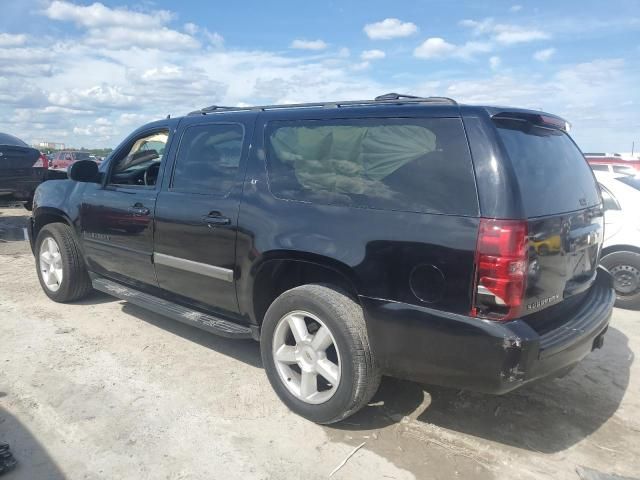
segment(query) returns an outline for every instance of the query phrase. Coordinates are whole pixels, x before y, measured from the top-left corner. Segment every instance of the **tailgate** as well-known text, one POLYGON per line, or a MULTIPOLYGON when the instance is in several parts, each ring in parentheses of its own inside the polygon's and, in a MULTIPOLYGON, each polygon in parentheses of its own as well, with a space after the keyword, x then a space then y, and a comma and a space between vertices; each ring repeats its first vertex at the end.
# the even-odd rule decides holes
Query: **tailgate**
POLYGON ((601 207, 597 206, 576 212, 555 215, 528 220, 529 242, 529 269, 527 277, 527 285, 523 302, 523 315, 527 315, 585 292, 594 281, 603 237, 603 213, 601 207))
POLYGON ((604 236, 604 218, 599 191, 594 176, 583 155, 564 129, 525 116, 501 114, 500 118, 494 117, 494 122, 513 170, 528 228, 528 269, 521 315, 528 316, 547 309, 544 322, 553 322, 553 316, 560 320, 567 315, 556 313, 576 305, 595 280, 600 251, 604 236), (562 308, 548 308, 564 303, 562 308))

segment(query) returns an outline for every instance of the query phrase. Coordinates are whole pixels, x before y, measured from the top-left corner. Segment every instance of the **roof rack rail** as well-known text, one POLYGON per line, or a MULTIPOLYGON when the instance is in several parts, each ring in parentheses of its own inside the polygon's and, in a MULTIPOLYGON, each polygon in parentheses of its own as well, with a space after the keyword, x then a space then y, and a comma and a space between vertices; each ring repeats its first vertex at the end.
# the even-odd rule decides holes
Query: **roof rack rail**
POLYGON ((418 99, 422 97, 411 95, 410 95, 394 93, 392 92, 375 97, 374 101, 394 100, 398 100, 403 98, 410 99, 418 99))
POLYGON ((208 113, 220 110, 235 110, 236 108, 237 107, 224 106, 214 105, 210 105, 212 106, 205 107, 199 110, 194 111, 189 113, 189 115, 195 115, 200 114, 204 115, 208 113))
POLYGON ((205 115, 209 113, 214 113, 222 111, 262 111, 282 109, 301 108, 336 108, 356 106, 361 106, 385 104, 395 105, 410 104, 433 103, 444 103, 452 105, 458 105, 456 101, 447 97, 420 97, 395 93, 389 93, 377 97, 373 100, 362 100, 327 102, 303 103, 291 104, 269 105, 246 107, 236 107, 212 105, 189 113, 189 115, 205 115))

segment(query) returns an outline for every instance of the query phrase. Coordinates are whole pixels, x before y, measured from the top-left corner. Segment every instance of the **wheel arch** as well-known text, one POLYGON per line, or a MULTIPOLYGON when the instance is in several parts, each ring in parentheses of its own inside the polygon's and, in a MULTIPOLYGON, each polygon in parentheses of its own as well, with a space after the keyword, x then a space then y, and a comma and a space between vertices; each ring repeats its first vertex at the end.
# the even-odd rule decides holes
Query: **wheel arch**
POLYGON ((640 254, 640 247, 632 245, 621 244, 619 245, 614 245, 603 248, 601 255, 601 259, 613 253, 622 252, 628 252, 640 254))
POLYGON ((316 283, 331 285, 345 292, 351 296, 358 302, 358 291, 356 278, 352 269, 346 265, 334 259, 318 255, 305 253, 280 251, 271 253, 265 256, 252 267, 250 293, 248 297, 251 303, 248 309, 253 321, 256 325, 261 325, 266 311, 273 301, 283 292, 301 285, 316 283))
POLYGON ((39 233, 44 226, 54 223, 62 223, 70 227, 75 238, 78 240, 76 231, 73 223, 67 214, 62 210, 52 207, 38 207, 33 214, 33 220, 31 236, 33 240, 32 245, 32 249, 35 250, 36 242, 39 233))

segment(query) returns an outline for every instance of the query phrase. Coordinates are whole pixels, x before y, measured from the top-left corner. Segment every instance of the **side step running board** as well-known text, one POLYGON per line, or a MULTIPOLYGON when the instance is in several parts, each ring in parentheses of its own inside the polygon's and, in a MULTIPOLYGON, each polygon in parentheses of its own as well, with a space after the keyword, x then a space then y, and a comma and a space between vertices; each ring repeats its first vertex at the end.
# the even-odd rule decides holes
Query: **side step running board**
POLYGON ((241 338, 254 338, 250 328, 235 323, 212 315, 203 313, 137 290, 103 278, 92 278, 92 284, 95 289, 157 313, 187 324, 192 325, 223 337, 240 339, 241 338))

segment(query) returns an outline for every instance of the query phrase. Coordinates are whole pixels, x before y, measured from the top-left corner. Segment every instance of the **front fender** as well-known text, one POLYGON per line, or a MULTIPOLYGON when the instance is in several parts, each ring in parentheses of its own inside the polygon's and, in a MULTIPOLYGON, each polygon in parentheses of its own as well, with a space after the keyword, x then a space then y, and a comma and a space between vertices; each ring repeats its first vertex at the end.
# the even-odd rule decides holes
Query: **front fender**
POLYGON ((80 208, 82 201, 82 197, 87 184, 75 182, 66 179, 64 180, 50 180, 45 182, 38 186, 34 195, 32 217, 29 230, 30 240, 32 244, 32 248, 39 231, 44 225, 57 221, 63 221, 73 228, 76 238, 79 236, 80 228, 80 208))

